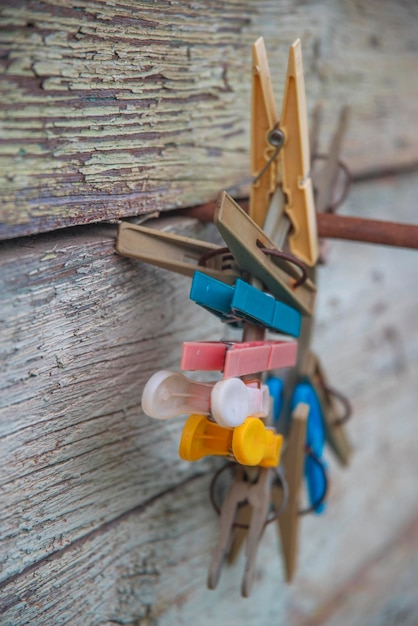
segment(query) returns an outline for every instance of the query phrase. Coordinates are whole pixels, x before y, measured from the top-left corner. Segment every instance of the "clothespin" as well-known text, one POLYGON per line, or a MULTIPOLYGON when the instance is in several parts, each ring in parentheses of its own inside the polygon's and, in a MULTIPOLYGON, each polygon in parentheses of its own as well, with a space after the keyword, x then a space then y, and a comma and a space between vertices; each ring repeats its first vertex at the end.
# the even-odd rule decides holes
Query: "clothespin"
POLYGON ((340 168, 340 155, 345 134, 348 126, 350 109, 347 105, 341 109, 337 126, 332 137, 323 167, 318 172, 314 177, 314 187, 316 191, 315 203, 317 212, 328 212, 332 209, 340 168))
POLYGON ((228 285, 196 270, 193 277, 190 293, 190 299, 215 314, 227 323, 232 323, 236 326, 242 324, 244 320, 254 324, 258 324, 272 331, 279 332, 297 337, 300 333, 301 315, 298 311, 242 280, 238 278, 234 286, 228 285))
POLYGON ((348 466, 352 453, 352 447, 343 423, 349 418, 350 409, 346 408, 346 415, 342 416, 336 405, 335 396, 330 387, 319 359, 314 353, 309 352, 306 357, 304 370, 302 372, 310 381, 315 391, 320 402, 323 416, 327 443, 330 447, 339 463, 344 466, 348 466))
POLYGON ((290 48, 280 123, 277 116, 266 53, 263 38, 259 38, 254 45, 253 52, 252 147, 251 145, 253 174, 255 178, 250 195, 250 217, 263 228, 272 195, 277 185, 278 166, 280 165, 283 191, 286 198, 284 209, 291 226, 289 241, 291 252, 309 266, 315 265, 318 257, 318 248, 316 219, 310 170, 309 141, 301 46, 300 39, 296 40, 290 48))
POLYGON ((257 225, 225 191, 219 194, 214 222, 241 269, 249 272, 263 283, 273 295, 306 315, 312 315, 316 293, 316 288, 309 279, 299 284, 300 274, 289 260, 285 259, 283 254, 257 225))
POLYGON ((227 251, 219 254, 219 249, 217 245, 143 226, 122 222, 119 227, 115 250, 120 254, 138 260, 181 274, 192 277, 196 269, 210 276, 226 283, 233 284, 239 275, 239 270, 231 254, 227 251))
MULTIPOLYGON (((293 392, 292 403, 293 408, 283 455, 283 462, 288 488, 288 502, 284 511, 278 521, 279 532, 281 537, 286 579, 290 583, 294 575, 296 566, 299 519, 300 514, 304 513, 323 510, 323 499, 326 493, 327 480, 323 463, 321 459, 324 440, 324 426, 322 421, 321 410, 313 388, 310 384, 297 384, 293 392), (303 474, 306 477, 309 495, 310 507, 302 512, 299 508, 299 499, 303 474)), ((283 400, 282 394, 283 384, 281 380, 276 377, 269 377, 266 382, 274 402, 274 417, 276 421, 281 411, 283 400)), ((273 491, 273 501, 281 500, 281 492, 273 491)))
POLYGON ((235 530, 234 526, 240 505, 246 503, 251 507, 251 515, 246 536, 246 561, 244 574, 242 582, 241 592, 244 597, 249 597, 254 579, 256 557, 258 545, 264 531, 270 510, 271 496, 271 487, 272 475, 270 469, 260 469, 254 483, 250 481, 243 468, 237 468, 234 481, 222 505, 220 514, 218 543, 214 551, 208 575, 208 585, 209 589, 215 589, 218 583, 222 567, 231 547, 234 537, 235 530))
MULTIPOLYGON (((305 460, 306 432, 309 408, 307 404, 300 403, 295 408, 292 414, 290 430, 283 456, 284 471, 288 487, 288 498, 286 506, 278 520, 278 526, 281 538, 284 563, 285 577, 287 582, 291 582, 296 571, 298 547, 300 494, 305 460)), ((281 499, 281 493, 273 489, 273 502, 281 499)))
POLYGON ((224 427, 210 420, 204 415, 191 415, 185 423, 180 441, 179 452, 180 458, 192 462, 209 455, 232 457, 240 464, 245 466, 271 468, 277 467, 279 463, 283 438, 272 429, 266 427, 259 417, 249 417, 241 424, 235 427, 224 427))
POLYGON ((268 390, 266 386, 255 387, 245 383, 239 378, 232 377, 212 383, 203 383, 192 380, 181 374, 167 370, 162 370, 152 375, 145 385, 142 395, 142 406, 145 413, 151 417, 158 419, 167 419, 193 412, 207 415, 212 414, 216 421, 224 426, 236 426, 242 424, 248 416, 266 417, 269 409, 268 398, 268 390))
POLYGON ((267 385, 255 386, 235 377, 225 379, 212 383, 203 383, 192 380, 182 374, 168 370, 161 370, 152 375, 145 385, 142 395, 142 408, 147 415, 154 418, 163 420, 191 413, 198 413, 204 415, 212 415, 217 423, 226 427, 234 427, 243 424, 247 417, 266 417, 269 410, 269 397, 267 385))
POLYGON ((322 513, 325 508, 325 499, 328 483, 325 464, 323 460, 323 452, 325 441, 325 426, 320 403, 316 393, 310 381, 298 383, 295 388, 292 400, 292 409, 302 403, 309 406, 309 412, 307 424, 306 441, 306 456, 304 468, 304 472, 310 504, 306 512, 322 513))
POLYGON ((230 377, 251 375, 271 369, 292 367, 295 363, 297 354, 297 343, 293 341, 282 341, 260 340, 261 341, 225 342, 184 342, 181 360, 181 369, 192 371, 222 371, 225 378, 230 377))

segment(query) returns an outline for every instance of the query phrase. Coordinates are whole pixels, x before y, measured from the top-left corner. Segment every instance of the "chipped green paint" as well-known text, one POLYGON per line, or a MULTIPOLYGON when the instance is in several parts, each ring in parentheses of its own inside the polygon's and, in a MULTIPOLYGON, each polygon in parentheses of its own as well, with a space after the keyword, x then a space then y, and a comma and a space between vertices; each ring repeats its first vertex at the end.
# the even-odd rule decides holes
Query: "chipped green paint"
POLYGON ((288 46, 297 36, 302 37, 309 107, 319 99, 326 101, 324 140, 342 104, 352 104, 352 122, 346 145, 346 157, 355 172, 381 165, 418 160, 418 136, 410 131, 418 116, 417 51, 407 43, 416 37, 417 8, 410 3, 394 8, 388 3, 362 1, 353 6, 328 0, 311 6, 291 0, 233 0, 227 3, 211 0, 184 7, 181 2, 169 2, 78 0, 77 5, 56 0, 43 3, 22 0, 18 11, 13 0, 4 0, 0 10, 0 44, 2 48, 0 92, 0 238, 5 238, 77 224, 197 204, 214 198, 222 187, 245 193, 249 178, 249 121, 251 44, 260 33, 266 38, 278 104, 281 96, 288 46))

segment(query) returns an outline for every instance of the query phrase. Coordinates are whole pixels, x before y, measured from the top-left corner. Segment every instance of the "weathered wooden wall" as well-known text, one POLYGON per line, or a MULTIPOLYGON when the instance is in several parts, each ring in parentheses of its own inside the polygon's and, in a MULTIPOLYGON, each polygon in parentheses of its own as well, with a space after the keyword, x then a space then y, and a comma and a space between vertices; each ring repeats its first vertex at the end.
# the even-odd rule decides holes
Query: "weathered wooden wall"
MULTIPOLYGON (((224 332, 221 324, 187 301, 189 280, 114 255, 115 218, 206 201, 226 185, 244 194, 248 180, 248 121, 250 44, 261 32, 267 40, 279 103, 288 43, 296 36, 303 38, 309 106, 320 97, 326 102, 323 148, 342 103, 351 102, 353 112, 344 154, 359 179, 380 168, 399 169, 399 175, 354 184, 346 212, 418 223, 418 179, 416 173, 401 174, 418 160, 416 5, 391 2, 242 2, 166 3, 81 1, 74 3, 52 2, 1 3, 4 73, 0 82, 2 131, 0 210, 3 242, 0 251, 1 300, 0 493, 1 540, 0 624, 41 624, 166 626, 195 623, 327 625, 417 623, 416 579, 418 574, 417 419, 418 343, 416 253, 349 243, 330 243, 329 265, 320 269, 320 292, 315 342, 333 384, 350 396, 356 409, 349 430, 356 451, 351 468, 343 471, 329 458, 333 478, 327 515, 303 520, 299 575, 291 588, 284 585, 275 528, 267 528, 259 554, 257 580, 251 600, 239 598, 242 561, 223 573, 218 591, 210 592, 204 587, 210 551, 216 539, 217 521, 208 500, 213 460, 188 465, 177 458, 177 447, 183 421, 155 422, 140 413, 142 384, 155 369, 177 366, 181 341, 192 338, 217 338, 224 332)), ((214 236, 213 228, 171 217, 165 226, 205 238, 214 236)))
POLYGON ((348 102, 353 108, 350 138, 346 145, 346 158, 353 171, 418 162, 418 140, 414 129, 418 115, 416 33, 418 5, 392 1, 299 3, 293 0, 250 2, 246 0, 195 2, 157 2, 81 0, 71 3, 61 0, 44 2, 3 0, 1 8, 1 66, 4 72, 0 86, 2 219, 2 238, 140 213, 144 211, 188 206, 215 198, 218 190, 226 187, 239 194, 247 189, 249 174, 249 119, 251 44, 261 33, 265 38, 273 74, 278 108, 281 101, 288 47, 295 38, 302 38, 308 100, 311 109, 319 98, 325 102, 327 135, 342 105, 348 102))

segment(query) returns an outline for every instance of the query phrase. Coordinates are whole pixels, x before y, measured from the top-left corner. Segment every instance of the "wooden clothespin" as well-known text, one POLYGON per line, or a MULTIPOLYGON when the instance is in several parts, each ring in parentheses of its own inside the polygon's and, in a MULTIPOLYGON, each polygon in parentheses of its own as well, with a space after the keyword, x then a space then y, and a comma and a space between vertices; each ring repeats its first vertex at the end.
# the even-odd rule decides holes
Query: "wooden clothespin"
POLYGON ((138 260, 181 274, 192 277, 196 269, 226 283, 233 284, 239 275, 239 270, 231 255, 228 251, 218 254, 219 249, 217 245, 191 238, 174 234, 143 226, 134 225, 123 221, 119 226, 116 244, 116 251, 121 255, 138 260), (204 265, 200 265, 202 259, 207 259, 204 265))
MULTIPOLYGON (((335 399, 332 395, 323 369, 317 356, 312 353, 310 348, 312 329, 312 319, 305 319, 302 324, 296 373, 298 379, 307 377, 313 386, 320 402, 323 416, 327 443, 342 466, 348 465, 352 452, 352 448, 342 420, 337 409, 335 399)), ((322 167, 314 179, 316 194, 316 207, 318 212, 325 212, 329 211, 335 200, 340 168, 340 157, 344 136, 347 129, 349 117, 349 107, 342 107, 337 126, 334 132, 322 167)), ((317 146, 320 125, 321 107, 316 107, 311 134, 311 141, 317 146)), ((316 268, 313 267, 311 276, 316 281, 316 268)))
MULTIPOLYGON (((335 199, 335 195, 340 169, 340 156, 344 137, 348 127, 350 110, 347 105, 341 109, 337 126, 332 137, 327 154, 324 157, 324 162, 322 168, 318 169, 318 173, 313 175, 314 188, 316 192, 315 203, 316 211, 322 213, 331 211, 335 199)), ((318 134, 320 121, 318 118, 316 131, 318 134)))
MULTIPOLYGON (((288 497, 286 506, 278 521, 278 525, 281 539, 286 582, 291 582, 295 574, 297 563, 299 528, 299 505, 305 458, 305 449, 307 422, 309 411, 309 405, 300 403, 293 410, 290 430, 283 458, 285 477, 288 487, 288 497)), ((273 501, 277 506, 277 501, 281 501, 282 495, 279 490, 273 489, 273 501)))
POLYGON ((307 376, 314 388, 320 402, 323 416, 327 443, 333 452, 336 458, 342 466, 348 466, 352 453, 352 447, 345 428, 344 423, 349 416, 349 411, 345 416, 341 416, 340 412, 337 407, 335 395, 329 385, 324 371, 318 357, 313 352, 309 352, 306 356, 304 367, 301 374, 307 376))
POLYGON ((316 296, 316 286, 308 279, 298 286, 300 273, 291 262, 282 259, 280 251, 264 232, 241 208, 225 191, 219 194, 215 216, 215 223, 241 269, 249 272, 260 280, 274 296, 292 306, 306 315, 312 315, 316 296))
POLYGON ((290 48, 280 123, 277 116, 266 53, 263 38, 259 38, 254 45, 253 54, 252 143, 251 147, 253 174, 255 178, 251 189, 249 215, 259 226, 263 227, 273 194, 278 184, 278 169, 280 165, 282 188, 286 198, 284 210, 288 218, 289 242, 291 252, 309 266, 315 265, 318 257, 318 246, 316 220, 312 184, 310 177, 310 162, 308 128, 302 58, 301 43, 298 38, 290 48))
POLYGON ((253 483, 242 467, 238 467, 236 471, 234 481, 223 502, 220 514, 218 542, 214 551, 208 575, 208 587, 212 589, 216 588, 223 564, 228 554, 234 539, 236 518, 240 505, 247 503, 251 510, 251 515, 248 525, 245 553, 246 561, 241 590, 243 596, 247 598, 250 594, 254 578, 257 549, 268 519, 271 501, 271 488, 272 474, 270 469, 260 469, 257 473, 253 483))

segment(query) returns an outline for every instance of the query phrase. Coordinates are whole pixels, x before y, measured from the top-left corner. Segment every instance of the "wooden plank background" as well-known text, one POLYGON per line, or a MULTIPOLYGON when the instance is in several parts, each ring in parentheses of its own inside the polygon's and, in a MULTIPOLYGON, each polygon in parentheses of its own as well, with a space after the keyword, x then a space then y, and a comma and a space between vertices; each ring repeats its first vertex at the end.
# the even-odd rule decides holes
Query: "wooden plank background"
MULTIPOLYGON (((320 145, 324 150, 342 104, 352 104, 352 119, 344 154, 356 178, 345 213, 417 223, 418 178, 414 169, 418 159, 416 5, 391 2, 248 2, 166 3, 81 1, 71 4, 55 1, 2 3, 1 155, 0 342, 1 361, 0 393, 0 623, 10 626, 47 624, 152 626, 205 624, 380 625, 417 623, 418 521, 416 474, 418 343, 416 253, 349 243, 330 243, 329 264, 321 268, 315 344, 332 382, 353 400, 355 415, 348 428, 356 451, 351 467, 342 471, 328 454, 332 479, 327 515, 302 520, 300 570, 293 586, 284 585, 275 528, 268 527, 260 547, 255 588, 250 601, 239 598, 243 561, 224 571, 217 591, 204 588, 210 552, 216 540, 217 520, 208 500, 208 487, 216 462, 212 458, 192 465, 178 460, 177 446, 184 419, 158 423, 140 413, 140 394, 145 381, 156 369, 177 367, 182 340, 219 338, 225 331, 220 323, 188 301, 189 280, 119 257, 114 253, 115 221, 123 216, 196 204, 214 198, 221 187, 245 194, 248 182, 248 119, 250 44, 261 32, 267 41, 279 107, 288 43, 298 35, 303 41, 309 108, 321 97, 326 105, 320 145), (390 169, 399 173, 377 179, 369 178, 390 169)), ((214 240, 215 229, 178 216, 159 221, 159 227, 214 240)))

